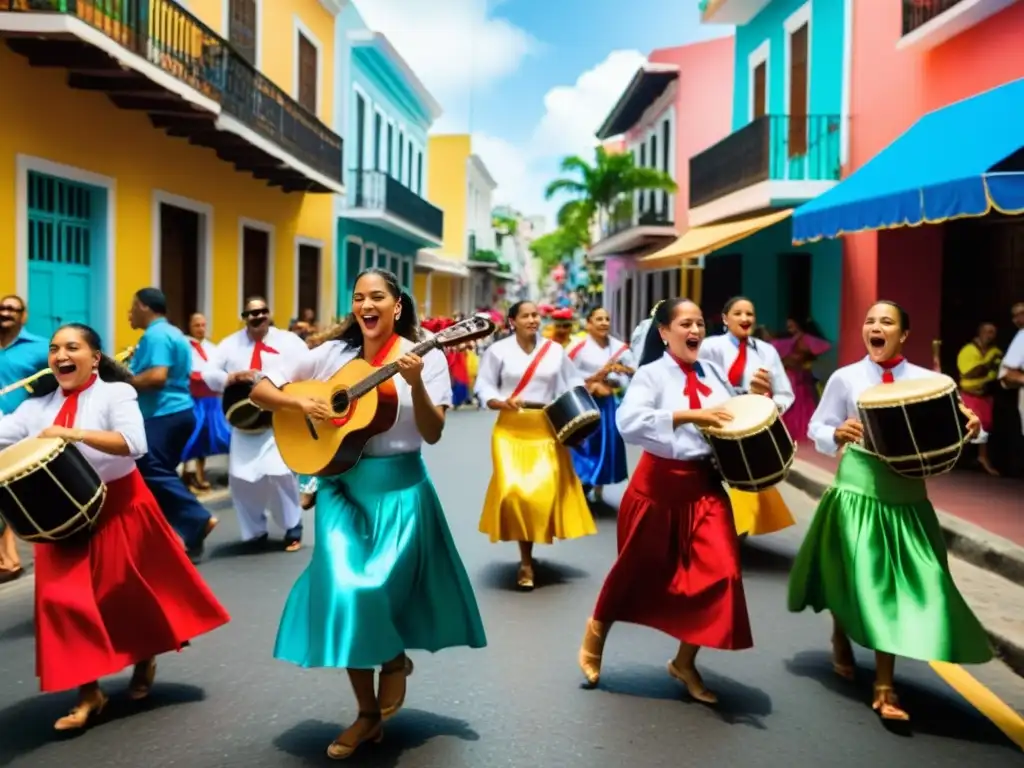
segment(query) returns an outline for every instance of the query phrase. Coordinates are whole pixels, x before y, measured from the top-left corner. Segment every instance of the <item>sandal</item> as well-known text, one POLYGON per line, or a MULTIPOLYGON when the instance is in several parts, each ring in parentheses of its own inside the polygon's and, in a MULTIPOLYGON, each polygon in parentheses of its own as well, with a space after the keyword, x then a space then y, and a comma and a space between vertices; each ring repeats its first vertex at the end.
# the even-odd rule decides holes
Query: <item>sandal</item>
POLYGON ((355 722, 347 729, 333 742, 327 747, 327 755, 330 760, 341 760, 349 757, 365 742, 380 743, 383 738, 383 723, 380 713, 360 712, 355 722), (370 728, 360 727, 360 722, 371 721, 370 728))
POLYGON ((670 676, 683 684, 692 698, 700 702, 713 705, 718 703, 717 696, 706 687, 699 673, 695 668, 685 669, 678 668, 673 660, 668 662, 667 667, 670 676))
POLYGON ((850 641, 845 636, 839 635, 833 635, 832 640, 832 665, 834 673, 843 679, 851 681, 855 680, 856 674, 853 651, 850 641))
POLYGON ((906 722, 910 720, 909 714, 899 706, 897 696, 892 686, 888 685, 875 684, 872 708, 883 720, 888 721, 906 722))
POLYGON ((523 591, 532 591, 535 587, 533 565, 520 564, 517 574, 517 587, 523 591))
POLYGON ((134 701, 139 701, 143 700, 149 696, 154 682, 157 667, 157 663, 155 657, 150 659, 136 664, 129 687, 129 698, 134 701))
POLYGON ((54 729, 58 731, 79 730, 83 728, 93 719, 101 715, 109 700, 107 696, 98 690, 93 695, 79 701, 69 713, 55 722, 54 729))
POLYGON ((379 675, 378 692, 378 700, 381 712, 381 717, 384 722, 397 714, 404 704, 407 690, 406 679, 414 673, 414 664, 409 657, 405 655, 403 666, 390 670, 382 670, 379 675))
POLYGON ((592 618, 588 618, 584 638, 578 653, 578 663, 589 685, 596 686, 599 682, 603 657, 603 651, 606 635, 598 631, 596 627, 598 623, 592 618))

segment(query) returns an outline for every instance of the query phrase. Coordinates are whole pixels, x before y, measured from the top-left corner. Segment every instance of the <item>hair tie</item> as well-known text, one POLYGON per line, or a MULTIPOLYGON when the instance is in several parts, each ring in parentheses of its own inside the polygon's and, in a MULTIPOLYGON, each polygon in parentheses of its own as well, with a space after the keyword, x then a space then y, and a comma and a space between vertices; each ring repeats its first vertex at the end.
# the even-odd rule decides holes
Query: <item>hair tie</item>
POLYGON ((653 319, 657 311, 660 307, 666 300, 660 300, 655 304, 650 313, 650 318, 653 319))

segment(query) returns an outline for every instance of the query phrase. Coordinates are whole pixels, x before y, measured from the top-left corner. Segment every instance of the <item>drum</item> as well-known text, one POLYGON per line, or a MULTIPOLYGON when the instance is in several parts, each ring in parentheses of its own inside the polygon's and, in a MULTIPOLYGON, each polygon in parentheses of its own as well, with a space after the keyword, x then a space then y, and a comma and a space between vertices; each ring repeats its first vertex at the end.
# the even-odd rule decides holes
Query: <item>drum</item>
POLYGON ((921 379, 908 379, 876 385, 864 391, 857 402, 860 419, 864 426, 864 447, 889 465, 894 472, 909 478, 924 478, 945 473, 953 469, 960 457, 964 445, 969 439, 966 426, 968 417, 960 410, 960 401, 955 381, 948 376, 936 375, 921 379))
POLYGON ((735 418, 721 427, 703 429, 706 438, 710 444, 720 473, 729 486, 739 491, 756 492, 770 488, 785 479, 795 458, 796 446, 779 414, 777 406, 772 399, 763 395, 748 394, 734 397, 721 406, 735 418))
POLYGON ((562 444, 569 447, 576 447, 597 430, 600 420, 600 412, 596 403, 584 386, 576 386, 563 394, 550 404, 544 407, 544 411, 555 433, 557 440, 562 444))
POLYGON ((0 451, 0 514, 18 537, 29 542, 43 543, 63 541, 89 532, 99 516, 107 491, 95 470, 75 446, 58 438, 28 438, 0 451))
POLYGON ((254 384, 250 382, 237 382, 226 386, 222 396, 222 408, 226 419, 232 427, 242 432, 259 433, 271 428, 272 424, 272 412, 261 409, 252 402, 250 397, 254 384))

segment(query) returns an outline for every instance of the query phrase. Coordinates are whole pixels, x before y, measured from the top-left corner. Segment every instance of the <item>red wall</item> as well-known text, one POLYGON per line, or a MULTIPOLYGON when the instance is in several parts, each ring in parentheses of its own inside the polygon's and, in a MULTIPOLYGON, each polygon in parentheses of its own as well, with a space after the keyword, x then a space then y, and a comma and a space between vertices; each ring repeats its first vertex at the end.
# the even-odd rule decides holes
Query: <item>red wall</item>
MULTIPOLYGON (((919 52, 896 49, 901 30, 901 2, 863 1, 853 3, 850 133, 850 162, 843 174, 849 175, 896 139, 925 113, 1024 76, 1024 3, 1018 3, 931 50, 919 52)), ((941 294, 942 226, 927 225, 916 228, 866 233, 845 237, 840 342, 840 364, 851 362, 864 354, 860 328, 868 305, 876 298, 888 298, 906 305, 914 320, 908 355, 919 364, 931 365, 931 340, 938 338, 941 294)))

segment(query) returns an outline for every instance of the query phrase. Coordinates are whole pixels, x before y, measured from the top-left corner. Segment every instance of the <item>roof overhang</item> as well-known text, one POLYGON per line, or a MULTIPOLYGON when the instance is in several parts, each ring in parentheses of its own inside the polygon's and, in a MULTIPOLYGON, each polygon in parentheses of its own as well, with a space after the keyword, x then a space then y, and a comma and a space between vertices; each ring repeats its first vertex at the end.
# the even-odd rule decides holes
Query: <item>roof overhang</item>
POLYGON ((636 124, 650 105, 654 103, 679 76, 679 66, 674 64, 654 63, 647 62, 639 69, 595 135, 602 141, 623 134, 636 124))
POLYGON ((368 52, 376 64, 404 82, 416 98, 422 111, 431 123, 437 120, 442 115, 442 107, 429 91, 410 66, 394 47, 388 38, 382 33, 367 29, 351 30, 347 35, 355 52, 368 52))

